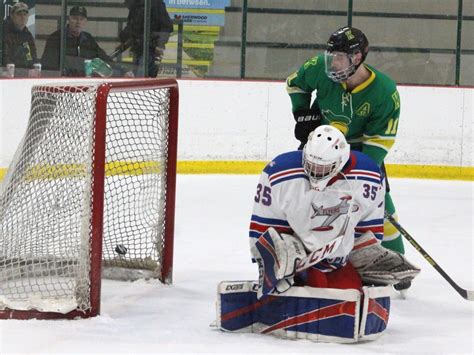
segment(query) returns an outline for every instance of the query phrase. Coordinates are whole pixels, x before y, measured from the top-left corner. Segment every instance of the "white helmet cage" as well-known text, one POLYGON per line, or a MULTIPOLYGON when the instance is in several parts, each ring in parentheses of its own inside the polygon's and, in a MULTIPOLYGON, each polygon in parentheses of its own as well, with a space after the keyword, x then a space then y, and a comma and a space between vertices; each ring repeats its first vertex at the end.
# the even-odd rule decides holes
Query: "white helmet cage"
POLYGON ((304 147, 302 160, 304 170, 308 177, 313 188, 322 189, 326 186, 330 179, 339 173, 349 159, 350 151, 350 146, 347 142, 342 132, 334 127, 327 125, 322 125, 315 129, 308 137, 308 141, 304 147))

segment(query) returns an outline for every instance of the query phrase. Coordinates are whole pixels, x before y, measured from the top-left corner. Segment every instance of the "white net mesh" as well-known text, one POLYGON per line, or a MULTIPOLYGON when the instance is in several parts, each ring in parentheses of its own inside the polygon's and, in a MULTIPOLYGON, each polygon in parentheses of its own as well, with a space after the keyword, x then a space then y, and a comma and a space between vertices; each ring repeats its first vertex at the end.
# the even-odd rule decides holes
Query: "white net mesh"
MULTIPOLYGON (((4 180, 0 192, 0 309, 37 310, 65 313, 75 309, 86 311, 91 307, 90 298, 91 218, 94 178, 92 163, 95 146, 94 140, 97 86, 58 87, 33 87, 31 113, 27 131, 4 180)), ((163 252, 166 190, 166 175, 169 105, 169 89, 110 91, 107 103, 106 151, 103 250, 103 264, 113 271, 106 274, 115 278, 132 279, 143 277, 159 277, 163 252)))

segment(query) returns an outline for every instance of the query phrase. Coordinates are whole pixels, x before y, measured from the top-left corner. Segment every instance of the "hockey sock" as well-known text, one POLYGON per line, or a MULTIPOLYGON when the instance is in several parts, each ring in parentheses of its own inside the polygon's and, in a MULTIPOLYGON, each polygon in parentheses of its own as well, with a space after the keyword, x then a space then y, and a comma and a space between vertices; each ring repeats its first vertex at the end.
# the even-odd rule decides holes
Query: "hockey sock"
MULTIPOLYGON (((384 221, 384 236, 382 244, 385 248, 404 254, 405 252, 403 241, 402 237, 399 231, 386 219, 384 221)), ((397 219, 395 211, 395 207, 389 192, 385 193, 385 209, 388 213, 392 215, 397 219)))

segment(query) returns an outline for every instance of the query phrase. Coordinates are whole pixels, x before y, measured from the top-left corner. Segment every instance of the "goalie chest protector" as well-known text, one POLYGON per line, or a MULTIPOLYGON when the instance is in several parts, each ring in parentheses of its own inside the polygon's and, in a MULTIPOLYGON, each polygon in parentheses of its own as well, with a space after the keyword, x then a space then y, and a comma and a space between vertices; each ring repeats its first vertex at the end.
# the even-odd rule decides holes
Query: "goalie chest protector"
POLYGON ((243 332, 268 334, 287 339, 306 339, 318 342, 353 343, 362 340, 372 340, 378 338, 386 329, 389 317, 391 287, 363 287, 362 293, 354 289, 338 289, 303 287, 292 287, 283 294, 271 294, 257 301, 258 282, 253 281, 223 281, 218 286, 217 315, 217 326, 220 330, 228 332, 243 332))

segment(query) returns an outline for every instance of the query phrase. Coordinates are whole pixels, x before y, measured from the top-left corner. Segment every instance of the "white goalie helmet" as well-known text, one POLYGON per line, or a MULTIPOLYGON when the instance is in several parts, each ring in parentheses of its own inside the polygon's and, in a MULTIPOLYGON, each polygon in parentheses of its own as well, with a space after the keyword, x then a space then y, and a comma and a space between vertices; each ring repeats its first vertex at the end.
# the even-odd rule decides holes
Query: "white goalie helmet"
POLYGON ((326 187, 331 178, 339 173, 349 159, 350 153, 350 146, 347 142, 342 132, 334 127, 327 125, 322 125, 315 129, 308 137, 308 141, 304 147, 302 161, 304 170, 309 178, 312 188, 321 191, 326 187))

